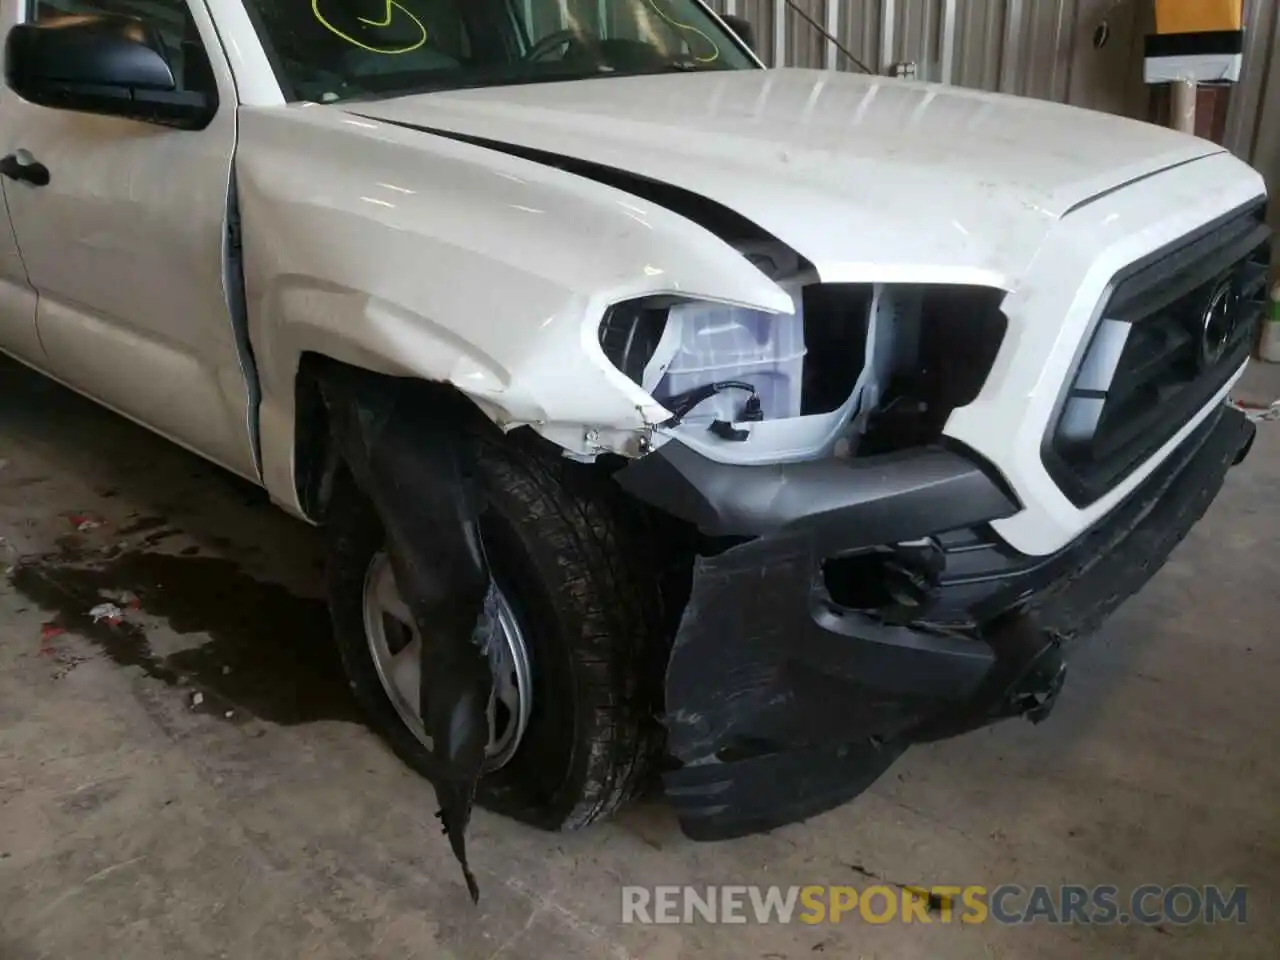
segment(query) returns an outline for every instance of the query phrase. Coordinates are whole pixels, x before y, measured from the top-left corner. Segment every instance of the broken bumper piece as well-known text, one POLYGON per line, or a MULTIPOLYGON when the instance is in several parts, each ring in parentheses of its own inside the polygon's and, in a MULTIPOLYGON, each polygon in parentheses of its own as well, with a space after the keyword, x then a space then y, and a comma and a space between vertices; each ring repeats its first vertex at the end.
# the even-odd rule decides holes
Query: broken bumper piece
POLYGON ((1001 541, 988 524, 1020 509, 1013 497, 973 455, 935 448, 875 459, 742 467, 712 462, 675 442, 622 470, 618 481, 633 495, 734 546, 695 561, 691 595, 674 643, 666 680, 668 749, 678 767, 665 775, 666 790, 687 835, 704 841, 739 836, 801 820, 848 801, 871 785, 910 744, 956 735, 1008 717, 1046 718, 1064 684, 1070 641, 1095 629, 1116 606, 1146 583, 1213 500, 1228 469, 1248 452, 1254 428, 1237 410, 1216 411, 1133 495, 1077 540, 1053 557, 1025 557, 1001 541))

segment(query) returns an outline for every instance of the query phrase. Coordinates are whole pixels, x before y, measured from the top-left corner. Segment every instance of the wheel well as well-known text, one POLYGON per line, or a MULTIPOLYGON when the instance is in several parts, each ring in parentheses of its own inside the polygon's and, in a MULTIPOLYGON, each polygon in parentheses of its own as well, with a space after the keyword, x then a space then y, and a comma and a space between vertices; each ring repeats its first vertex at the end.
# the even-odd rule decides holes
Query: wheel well
MULTIPOLYGON (((352 366, 319 353, 306 352, 301 357, 295 381, 294 482, 299 502, 306 516, 316 522, 323 522, 332 494, 334 479, 343 467, 341 455, 332 435, 329 411, 325 403, 321 383, 328 370, 352 366)), ((468 396, 450 384, 421 380, 418 384, 424 409, 433 411, 459 431, 479 429, 496 430, 492 423, 468 396)), ((368 373, 390 381, 398 379, 385 375, 368 373)))

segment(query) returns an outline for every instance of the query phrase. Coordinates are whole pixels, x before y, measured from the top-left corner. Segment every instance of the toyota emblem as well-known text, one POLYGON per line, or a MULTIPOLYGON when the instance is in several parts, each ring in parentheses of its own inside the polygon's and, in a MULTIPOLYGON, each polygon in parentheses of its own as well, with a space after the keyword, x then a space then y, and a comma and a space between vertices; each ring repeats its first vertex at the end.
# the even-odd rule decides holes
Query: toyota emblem
POLYGON ((1237 320, 1237 299, 1232 281, 1228 278, 1215 287, 1201 318, 1200 335, 1200 358, 1202 367, 1206 369, 1215 366, 1223 357, 1232 338, 1237 320))

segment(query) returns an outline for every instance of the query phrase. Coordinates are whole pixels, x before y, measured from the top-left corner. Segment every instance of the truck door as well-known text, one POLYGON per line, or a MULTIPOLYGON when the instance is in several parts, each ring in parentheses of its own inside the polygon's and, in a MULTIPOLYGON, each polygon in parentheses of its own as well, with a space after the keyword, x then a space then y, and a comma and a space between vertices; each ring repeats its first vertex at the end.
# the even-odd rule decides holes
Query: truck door
MULTIPOLYGON (((0 351, 8 352, 31 363, 43 366, 43 353, 38 340, 36 328, 36 296, 29 283, 12 228, 6 203, 0 213, 0 351)), ((0 34, 5 34, 15 21, 17 10, 12 4, 5 4, 0 10, 0 34)), ((0 113, 8 109, 8 100, 0 100, 0 113)), ((7 186, 9 179, 0 177, 0 187, 7 186)), ((4 52, 0 49, 0 68, 4 52)))
POLYGON ((74 16, 111 14, 138 17, 160 43, 181 91, 206 91, 217 96, 217 111, 204 129, 189 130, 32 104, 7 87, 0 94, 0 156, 14 156, 25 165, 3 170, 12 224, 30 282, 39 297, 37 324, 48 371, 69 385, 240 474, 256 479, 248 366, 233 322, 227 293, 228 200, 236 134, 236 94, 232 76, 204 3, 184 0, 16 0, 22 21, 31 22, 74 16), (48 176, 31 177, 31 164, 37 164, 48 176))

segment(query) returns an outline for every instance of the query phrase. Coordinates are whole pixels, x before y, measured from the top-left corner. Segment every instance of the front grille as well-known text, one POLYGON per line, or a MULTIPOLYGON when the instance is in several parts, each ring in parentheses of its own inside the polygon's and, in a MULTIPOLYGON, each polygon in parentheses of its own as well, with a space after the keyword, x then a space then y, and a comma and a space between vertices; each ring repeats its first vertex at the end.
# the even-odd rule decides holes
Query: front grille
POLYGON ((1262 203, 1236 212, 1123 271, 1113 281, 1111 293, 1089 345, 1073 375, 1046 440, 1043 455, 1048 472, 1074 504, 1083 507, 1096 501, 1138 468, 1209 402, 1250 355, 1266 305, 1271 240, 1262 203))

